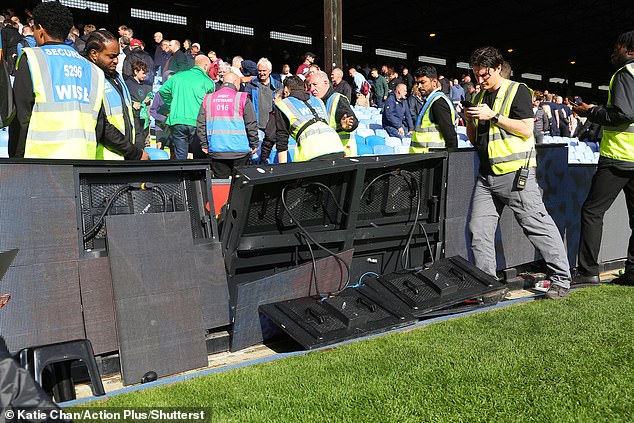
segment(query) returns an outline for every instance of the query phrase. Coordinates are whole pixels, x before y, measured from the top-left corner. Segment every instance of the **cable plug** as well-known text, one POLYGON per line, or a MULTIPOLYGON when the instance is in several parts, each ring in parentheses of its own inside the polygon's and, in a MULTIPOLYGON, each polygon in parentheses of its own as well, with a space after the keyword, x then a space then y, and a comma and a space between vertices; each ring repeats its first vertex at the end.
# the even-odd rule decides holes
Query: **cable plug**
POLYGON ((132 182, 127 185, 132 189, 141 190, 149 190, 156 187, 157 185, 156 183, 146 182, 132 182))

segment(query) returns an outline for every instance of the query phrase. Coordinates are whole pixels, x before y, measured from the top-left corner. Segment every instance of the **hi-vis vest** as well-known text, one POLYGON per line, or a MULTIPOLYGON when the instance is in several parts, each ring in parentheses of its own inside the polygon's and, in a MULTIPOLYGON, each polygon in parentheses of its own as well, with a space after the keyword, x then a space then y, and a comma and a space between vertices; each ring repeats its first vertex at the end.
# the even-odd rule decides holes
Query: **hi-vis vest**
POLYGON ((224 87, 212 94, 207 94, 203 100, 203 106, 205 110, 207 139, 209 148, 209 153, 232 152, 241 152, 248 153, 250 149, 243 117, 245 104, 247 97, 247 93, 243 92, 238 92, 228 87, 224 87))
MULTIPOLYGON (((116 77, 122 90, 123 99, 119 92, 107 78, 105 79, 104 98, 104 109, 108 122, 114 126, 122 134, 127 137, 131 144, 135 144, 135 135, 134 118, 132 112, 132 100, 128 89, 121 77, 118 74, 116 77), (129 129, 130 133, 126 135, 123 102, 124 101, 127 108, 128 117, 130 125, 129 129)), ((124 160, 123 156, 109 150, 100 143, 97 145, 96 156, 96 160, 124 160)))
MULTIPOLYGON (((536 167, 536 162, 534 150, 535 142, 533 135, 526 139, 517 136, 506 131, 494 124, 490 124, 488 134, 488 150, 489 162, 493 171, 497 175, 506 174, 515 171, 524 166, 532 167, 536 167)), ((496 113, 508 117, 510 113, 511 106, 520 85, 525 85, 520 83, 504 79, 496 95, 492 109, 496 113)), ((473 98, 473 103, 477 105, 482 103, 484 92, 483 90, 473 98)), ((478 119, 475 123, 476 129, 476 139, 477 137, 478 119)))
POLYGON ((72 47, 64 45, 50 45, 34 48, 24 48, 23 52, 28 58, 35 99, 26 139, 25 158, 86 159, 95 159, 97 143, 95 130, 99 111, 102 105, 104 92, 104 75, 100 69, 77 53, 72 47))
MULTIPOLYGON (((600 145, 600 155, 605 157, 632 162, 634 159, 634 121, 617 126, 603 126, 603 136, 600 145)), ((630 63, 622 67, 612 76, 609 87, 607 106, 613 105, 613 100, 612 96, 613 84, 616 75, 620 72, 628 72, 634 76, 634 63, 630 63)))
POLYGON ((311 96, 307 102, 317 112, 318 118, 315 117, 310 109, 305 102, 294 97, 288 97, 276 103, 276 107, 287 117, 290 123, 290 135, 298 142, 296 162, 310 160, 318 156, 345 151, 337 132, 327 124, 327 115, 325 106, 321 100, 311 96))
MULTIPOLYGON (((328 99, 326 103, 326 107, 328 115, 328 120, 330 127, 336 130, 338 123, 336 119, 336 112, 340 101, 348 102, 347 97, 335 91, 328 99)), ((357 151, 356 142, 349 142, 351 133, 343 130, 337 133, 338 134, 344 147, 344 153, 346 157, 357 156, 357 151)))
POLYGON ((446 101, 449 106, 452 122, 455 122, 455 110, 451 101, 442 91, 438 90, 430 95, 418 116, 414 131, 412 137, 409 154, 416 153, 424 153, 429 151, 429 148, 445 148, 445 142, 444 136, 440 130, 439 126, 430 120, 430 112, 432 104, 440 99, 446 101))

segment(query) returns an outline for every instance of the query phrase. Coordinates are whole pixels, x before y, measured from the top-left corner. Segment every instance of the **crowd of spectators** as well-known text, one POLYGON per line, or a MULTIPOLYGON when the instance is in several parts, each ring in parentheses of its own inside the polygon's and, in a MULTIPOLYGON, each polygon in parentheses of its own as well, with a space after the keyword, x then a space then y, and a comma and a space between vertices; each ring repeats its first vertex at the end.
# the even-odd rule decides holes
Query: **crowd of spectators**
MULTIPOLYGON (((246 60, 241 56, 224 57, 212 49, 204 50, 203 43, 190 40, 166 39, 161 31, 153 34, 153 43, 147 45, 142 39, 150 34, 135 34, 134 30, 126 25, 120 25, 117 29, 120 51, 118 59, 117 70, 126 83, 133 99, 135 123, 142 128, 137 135, 148 138, 148 124, 151 116, 155 119, 157 144, 162 147, 167 143, 163 99, 155 95, 159 85, 172 75, 190 69, 194 66, 196 56, 205 55, 211 60, 206 73, 217 86, 228 71, 240 77, 240 90, 248 93, 254 105, 259 130, 264 131, 276 92, 281 89, 283 80, 292 75, 292 63, 272 64, 268 59, 246 60)), ((373 68, 367 65, 332 69, 330 79, 333 89, 348 98, 351 105, 374 107, 384 110, 389 108, 383 121, 400 120, 410 132, 425 101, 407 67, 397 68, 386 64, 373 68), (401 113, 394 117, 395 104, 401 113)), ((565 97, 546 91, 534 91, 535 136, 539 144, 546 135, 578 138, 597 142, 601 137, 601 127, 575 115, 572 111, 572 104, 581 99, 577 97, 565 97)), ((32 26, 34 20, 27 9, 23 19, 9 9, 3 11, 2 42, 8 69, 15 69, 16 62, 23 48, 36 46, 32 26)), ((458 77, 439 75, 438 80, 441 91, 447 95, 456 108, 458 125, 463 124, 462 102, 469 102, 481 88, 471 80, 471 75, 467 73, 458 77)), ((87 37, 96 29, 95 25, 73 26, 65 42, 83 55, 87 37)), ((318 55, 306 51, 294 74, 307 79, 314 73, 320 71, 318 55)), ((503 71, 510 75, 510 65, 506 62, 503 71)))

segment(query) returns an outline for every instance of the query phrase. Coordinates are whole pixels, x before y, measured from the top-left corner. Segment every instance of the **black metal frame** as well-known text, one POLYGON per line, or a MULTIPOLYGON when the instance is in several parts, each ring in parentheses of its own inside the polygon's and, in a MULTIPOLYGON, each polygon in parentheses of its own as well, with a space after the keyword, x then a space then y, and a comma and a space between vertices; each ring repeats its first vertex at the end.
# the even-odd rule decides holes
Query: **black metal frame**
MULTIPOLYGON (((296 185, 306 181, 334 179, 340 184, 334 189, 339 192, 338 199, 344 212, 338 212, 336 221, 323 227, 313 226, 306 228, 314 239, 336 253, 355 248, 355 254, 351 274, 352 282, 369 269, 378 273, 395 271, 399 266, 399 260, 379 257, 387 252, 402 251, 408 238, 414 213, 410 212, 408 216, 396 214, 375 219, 360 219, 360 197, 371 176, 385 172, 398 172, 403 170, 425 174, 420 181, 429 185, 422 192, 433 192, 435 204, 434 216, 430 216, 430 208, 420 209, 418 222, 423 224, 435 251, 428 252, 425 236, 420 229, 416 229, 410 244, 410 255, 418 257, 439 257, 444 236, 443 222, 445 214, 447 152, 437 152, 421 155, 368 156, 325 161, 316 161, 270 166, 248 166, 235 168, 227 207, 223 216, 220 230, 226 269, 230 287, 239 283, 256 280, 311 260, 310 252, 297 227, 272 228, 270 224, 261 231, 245 231, 249 217, 249 208, 253 206, 253 196, 274 186, 277 191, 270 194, 272 203, 282 194, 278 192, 283 184, 296 185), (377 266, 363 266, 369 260, 377 266)), ((313 254, 317 259, 328 256, 327 252, 313 247, 313 254)), ((429 198, 422 198, 423 203, 432 200, 429 198)))
MULTIPOLYGON (((101 165, 90 161, 91 166, 75 165, 73 170, 74 174, 77 221, 77 233, 80 258, 108 256, 104 244, 91 249, 86 248, 83 237, 85 233, 82 215, 82 187, 82 180, 87 178, 99 183, 124 184, 134 182, 151 182, 159 185, 164 184, 185 183, 186 179, 195 182, 190 188, 194 198, 189 198, 186 186, 182 187, 183 196, 186 200, 183 204, 173 205, 174 211, 192 211, 193 206, 197 209, 194 214, 200 215, 200 222, 191 221, 194 243, 202 243, 218 239, 218 230, 217 223, 211 212, 206 210, 206 203, 210 206, 210 210, 214 210, 213 199, 211 193, 211 173, 209 164, 197 163, 184 163, 179 166, 113 166, 113 162, 105 162, 101 165)), ((168 205, 167 210, 171 210, 168 205)))

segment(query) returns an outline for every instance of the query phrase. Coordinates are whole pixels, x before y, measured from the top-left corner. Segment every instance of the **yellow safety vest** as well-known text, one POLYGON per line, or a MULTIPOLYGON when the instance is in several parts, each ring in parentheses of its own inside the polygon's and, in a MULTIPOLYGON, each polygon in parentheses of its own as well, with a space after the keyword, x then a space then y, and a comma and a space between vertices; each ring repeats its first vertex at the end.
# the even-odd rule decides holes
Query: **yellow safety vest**
MULTIPOLYGON (((339 101, 348 101, 347 97, 339 93, 335 92, 327 99, 326 106, 329 119, 329 123, 330 127, 336 130, 338 123, 336 119, 336 110, 337 110, 339 101)), ((356 142, 350 142, 351 133, 343 130, 338 132, 338 134, 344 147, 344 153, 345 157, 358 156, 356 142)))
MULTIPOLYGON (((634 121, 616 126, 603 126, 603 136, 600 145, 600 155, 605 157, 627 161, 634 161, 634 121)), ((615 77, 620 71, 628 72, 634 76, 634 64, 630 63, 622 67, 612 76, 609 87, 607 106, 613 105, 612 90, 615 77)))
MULTIPOLYGON (((135 144, 135 135, 134 118, 132 112, 132 103, 130 94, 126 85, 119 75, 116 76, 122 89, 123 97, 119 94, 119 92, 107 78, 105 82, 105 90, 103 99, 104 109, 107 121, 115 127, 122 135, 126 136, 131 144, 135 144), (126 105, 130 124, 130 134, 126 134, 123 104, 124 100, 126 105)), ((113 151, 108 150, 103 144, 98 143, 96 151, 96 160, 124 160, 123 156, 113 151)))
POLYGON ((344 151, 342 143, 336 131, 329 126, 326 122, 327 117, 325 106, 321 100, 311 96, 308 102, 322 120, 318 120, 304 102, 294 97, 288 97, 276 103, 276 107, 287 117, 290 123, 290 134, 297 142, 297 155, 295 159, 296 162, 307 161, 319 156, 344 151))
MULTIPOLYGON (((515 171, 528 164, 528 167, 536 167, 536 160, 534 151, 535 141, 533 135, 525 139, 504 130, 491 122, 489 126, 488 137, 488 150, 489 162, 493 171, 497 175, 506 174, 515 171)), ((507 117, 510 115, 511 106, 520 85, 525 85, 520 83, 504 79, 496 95, 492 109, 495 112, 507 117)), ((484 90, 476 95, 473 101, 476 105, 481 104, 484 96, 484 90)), ((476 129, 476 140, 477 135, 478 119, 475 123, 476 129)))
POLYGON ((95 159, 97 143, 95 130, 99 111, 103 102, 104 88, 104 75, 98 67, 82 57, 71 46, 61 45, 49 45, 35 48, 24 48, 23 52, 28 58, 35 99, 26 139, 25 158, 84 159, 95 159))
POLYGON ((439 126, 430 120, 430 113, 433 103, 442 98, 449 106, 452 122, 455 122, 455 110, 450 100, 443 92, 438 90, 431 94, 425 105, 419 114, 412 137, 409 154, 424 153, 429 152, 429 148, 445 148, 445 140, 439 126))

